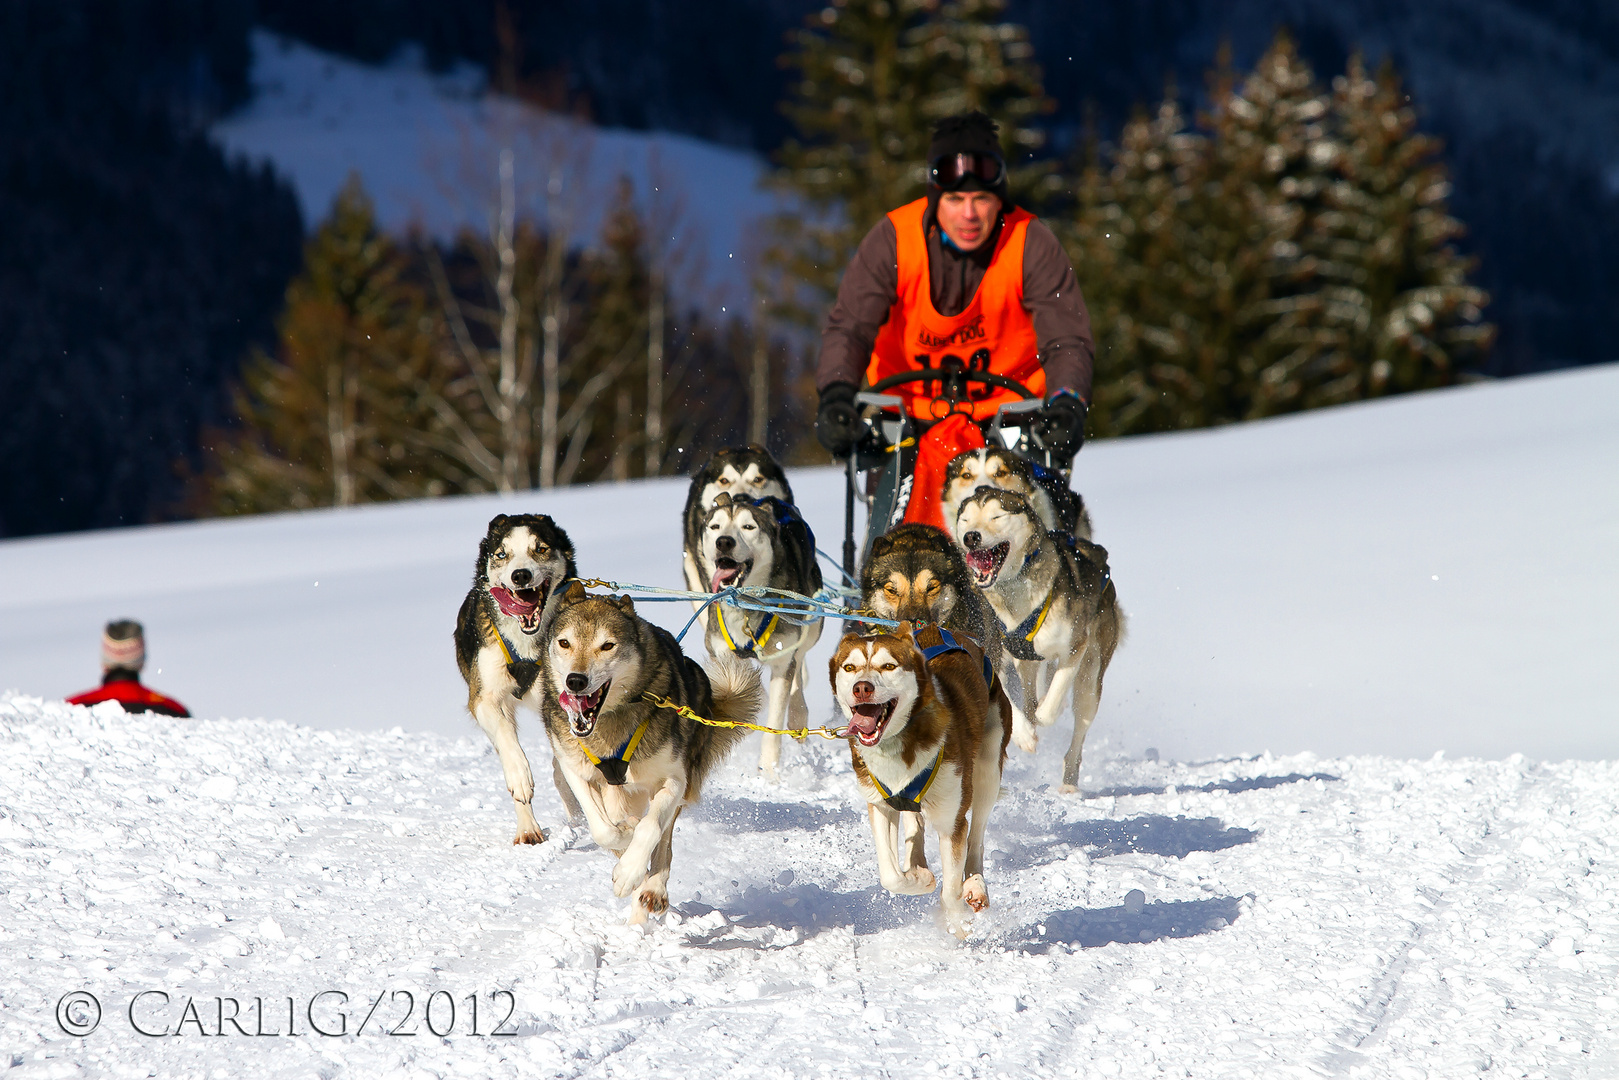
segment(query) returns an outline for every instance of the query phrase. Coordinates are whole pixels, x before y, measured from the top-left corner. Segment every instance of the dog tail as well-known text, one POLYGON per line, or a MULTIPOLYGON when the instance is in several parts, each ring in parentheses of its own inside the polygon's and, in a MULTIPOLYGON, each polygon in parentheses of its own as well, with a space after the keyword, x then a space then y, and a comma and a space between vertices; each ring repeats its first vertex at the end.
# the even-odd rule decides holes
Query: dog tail
MULTIPOLYGON (((713 658, 705 667, 710 680, 715 714, 714 719, 726 722, 754 722, 762 707, 764 694, 758 668, 750 663, 729 655, 713 658)), ((744 729, 721 729, 735 735, 738 742, 748 734, 744 729)))

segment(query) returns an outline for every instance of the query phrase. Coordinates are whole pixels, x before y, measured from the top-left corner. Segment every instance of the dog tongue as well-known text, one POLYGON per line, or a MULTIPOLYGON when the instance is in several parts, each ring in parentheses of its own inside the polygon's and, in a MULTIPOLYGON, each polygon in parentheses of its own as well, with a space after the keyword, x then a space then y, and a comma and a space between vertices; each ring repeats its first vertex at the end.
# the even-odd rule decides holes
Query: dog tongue
POLYGON ((966 553, 966 562, 976 571, 986 571, 993 568, 994 562, 994 557, 990 549, 980 549, 966 553))
POLYGON ((488 590, 503 613, 509 616, 519 616, 531 614, 536 610, 537 605, 522 601, 510 591, 502 587, 493 586, 488 590))
POLYGON ((738 568, 724 568, 716 570, 711 581, 711 592, 717 591, 735 577, 738 572, 738 568))
POLYGON ((584 698, 565 690, 559 693, 559 700, 565 710, 571 713, 580 714, 584 713, 584 698))
POLYGON ((853 708, 848 728, 853 733, 865 735, 870 735, 874 733, 885 711, 884 706, 877 704, 857 704, 853 708))

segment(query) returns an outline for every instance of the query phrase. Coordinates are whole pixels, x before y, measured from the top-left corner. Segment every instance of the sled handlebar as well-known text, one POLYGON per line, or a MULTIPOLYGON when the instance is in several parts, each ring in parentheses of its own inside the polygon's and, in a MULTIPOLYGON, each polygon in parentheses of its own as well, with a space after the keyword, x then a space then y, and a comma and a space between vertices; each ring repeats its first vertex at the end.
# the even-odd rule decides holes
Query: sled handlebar
POLYGON ((1025 399, 1038 399, 1036 395, 1021 383, 1007 377, 990 372, 970 369, 963 367, 944 367, 899 373, 882 379, 868 387, 868 392, 877 393, 905 383, 939 381, 946 386, 955 383, 975 382, 999 387, 1013 391, 1025 399))

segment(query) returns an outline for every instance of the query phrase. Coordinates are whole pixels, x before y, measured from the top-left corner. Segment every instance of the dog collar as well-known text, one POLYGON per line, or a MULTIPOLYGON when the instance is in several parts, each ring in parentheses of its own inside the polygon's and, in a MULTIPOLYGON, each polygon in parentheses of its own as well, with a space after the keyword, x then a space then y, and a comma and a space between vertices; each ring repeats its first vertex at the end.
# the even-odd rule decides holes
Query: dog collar
POLYGON ((718 627, 727 645, 734 654, 743 659, 756 659, 758 649, 763 647, 772 635, 780 620, 779 614, 774 614, 764 623, 762 633, 756 635, 747 625, 747 620, 744 615, 743 628, 747 630, 748 640, 745 644, 739 646, 727 626, 723 612, 724 604, 714 604, 718 627))
POLYGON ((598 769, 608 784, 619 787, 626 783, 628 764, 650 724, 652 717, 648 716, 632 733, 619 748, 616 755, 606 758, 601 758, 594 754, 581 738, 575 737, 582 752, 598 769))
POLYGON ((921 809, 921 801, 931 786, 938 773, 943 750, 942 746, 926 769, 914 776, 904 788, 897 792, 890 792, 868 767, 867 774, 887 805, 896 811, 920 813, 921 809))

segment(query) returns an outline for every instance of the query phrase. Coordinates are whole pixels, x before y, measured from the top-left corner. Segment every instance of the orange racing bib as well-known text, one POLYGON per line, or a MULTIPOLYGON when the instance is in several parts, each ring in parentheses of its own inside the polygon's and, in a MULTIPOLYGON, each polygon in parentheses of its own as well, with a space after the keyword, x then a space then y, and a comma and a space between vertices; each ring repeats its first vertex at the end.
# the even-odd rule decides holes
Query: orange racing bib
MULTIPOLYGON (((924 197, 889 213, 897 234, 898 296, 876 340, 866 374, 868 385, 898 373, 940 368, 951 358, 970 370, 987 371, 1013 379, 1043 398, 1046 381, 1032 319, 1023 306, 1023 260, 1027 228, 1034 215, 1016 208, 1006 213, 988 269, 970 303, 958 316, 941 316, 932 304, 926 235, 922 225, 928 201, 924 197)), ((940 381, 903 383, 886 391, 904 397, 909 414, 926 422, 940 419, 953 410, 943 398, 940 381)), ((990 419, 1001 405, 1021 399, 1014 391, 979 383, 968 383, 967 400, 956 404, 954 411, 968 413, 977 421, 990 419)))

